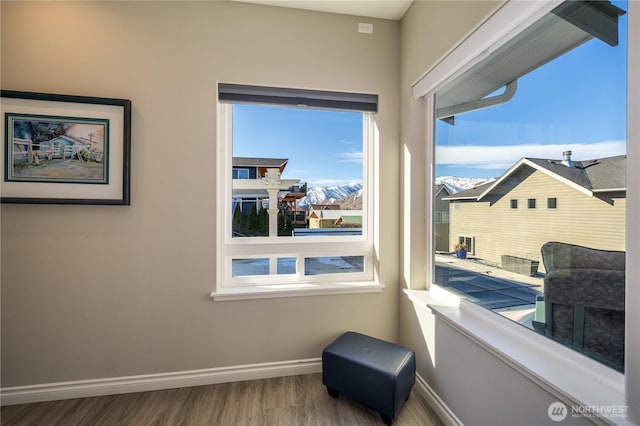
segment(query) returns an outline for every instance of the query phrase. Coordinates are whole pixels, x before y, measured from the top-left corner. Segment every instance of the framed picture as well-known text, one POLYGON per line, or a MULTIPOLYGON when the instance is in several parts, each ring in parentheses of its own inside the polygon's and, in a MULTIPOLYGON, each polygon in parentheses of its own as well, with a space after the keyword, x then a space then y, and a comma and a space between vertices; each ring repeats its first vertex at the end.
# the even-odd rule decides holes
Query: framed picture
POLYGON ((1 106, 3 145, 0 155, 2 171, 0 190, 2 203, 71 204, 93 204, 130 205, 130 165, 131 101, 124 99, 117 99, 11 91, 1 90, 1 106))

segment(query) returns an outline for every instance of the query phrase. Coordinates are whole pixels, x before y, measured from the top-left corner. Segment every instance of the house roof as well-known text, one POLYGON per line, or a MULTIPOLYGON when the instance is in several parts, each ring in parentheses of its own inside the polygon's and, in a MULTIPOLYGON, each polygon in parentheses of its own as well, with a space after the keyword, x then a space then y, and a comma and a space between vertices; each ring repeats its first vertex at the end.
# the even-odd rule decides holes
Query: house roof
POLYGON ((447 195, 451 195, 451 191, 449 189, 446 184, 436 184, 435 189, 435 197, 438 197, 441 191, 445 191, 443 192, 447 195))
POLYGON ((337 220, 340 221, 344 224, 352 224, 361 225, 363 221, 362 215, 343 215, 337 220))
POLYGON ((319 210, 311 212, 310 217, 314 217, 319 218, 325 220, 337 220, 341 218, 341 217, 345 217, 362 216, 362 210, 319 210))
POLYGON ((556 174, 572 181, 594 192, 598 192, 616 190, 626 190, 626 155, 583 161, 574 161, 575 167, 571 168, 564 166, 559 160, 550 160, 530 159, 530 160, 556 174))
POLYGON ((338 204, 313 204, 312 203, 311 208, 315 210, 341 210, 341 206, 338 204))
POLYGON ((476 199, 495 183, 495 181, 482 184, 470 189, 461 191, 448 197, 443 197, 442 200, 451 200, 472 199, 476 199))
POLYGON ((289 159, 271 158, 249 157, 233 157, 232 164, 233 167, 245 166, 252 167, 264 167, 279 168, 284 167, 287 163, 289 159))
POLYGON ((523 166, 531 167, 556 179, 590 196, 599 192, 626 191, 626 155, 618 156, 582 161, 573 161, 575 167, 569 167, 563 164, 562 160, 541 159, 533 158, 522 158, 496 181, 457 193, 449 197, 443 198, 445 200, 475 199, 477 202, 490 193, 503 182, 523 166))

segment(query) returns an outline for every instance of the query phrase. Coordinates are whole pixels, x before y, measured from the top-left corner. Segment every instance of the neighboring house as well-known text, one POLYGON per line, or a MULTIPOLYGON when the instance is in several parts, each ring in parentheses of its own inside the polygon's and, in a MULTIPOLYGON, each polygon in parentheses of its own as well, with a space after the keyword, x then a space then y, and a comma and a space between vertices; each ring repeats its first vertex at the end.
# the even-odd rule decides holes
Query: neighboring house
POLYGON ((449 212, 450 202, 442 199, 452 195, 452 193, 446 185, 442 184, 437 184, 435 189, 434 198, 434 220, 435 252, 446 252, 450 251, 449 244, 449 212))
POLYGON ((310 209, 317 210, 341 210, 341 205, 339 204, 312 204, 310 208, 310 209))
POLYGON ((277 168, 281 174, 286 167, 289 159, 267 158, 241 157, 233 157, 232 161, 233 175, 233 179, 255 179, 264 178, 268 169, 273 168, 277 168))
POLYGON ((298 179, 282 179, 281 176, 289 159, 241 157, 232 157, 233 199, 232 208, 235 216, 237 208, 244 215, 250 215, 253 210, 257 211, 264 209, 268 211, 270 216, 269 227, 269 235, 275 235, 277 224, 275 217, 278 212, 282 212, 285 222, 289 221, 296 226, 304 226, 306 222, 305 211, 296 207, 296 201, 306 196, 307 188, 306 183, 300 184, 298 179))
POLYGON ((337 220, 339 214, 330 214, 329 211, 340 211, 340 204, 312 204, 309 208, 307 214, 308 228, 311 229, 327 228, 332 226, 332 221, 337 220))
POLYGON ((358 215, 351 215, 345 214, 336 220, 335 226, 346 228, 362 228, 362 214, 358 215))
POLYGON ((626 155, 585 161, 571 161, 571 152, 567 151, 563 160, 522 158, 496 181, 443 198, 450 202, 450 251, 457 242, 466 242, 470 255, 499 264, 501 260, 501 255, 506 254, 540 260, 540 248, 546 241, 559 241, 601 249, 625 250, 626 168, 626 155))
MULTIPOLYGON (((269 169, 277 169, 278 175, 278 179, 283 172, 287 165, 289 159, 241 157, 233 157, 232 170, 234 180, 261 180, 253 185, 234 185, 233 195, 234 199, 233 207, 240 203, 241 211, 248 214, 254 206, 258 207, 257 202, 268 199, 269 195, 263 182, 269 169)), ((296 210, 294 201, 306 195, 307 187, 306 183, 301 185, 298 180, 285 180, 285 188, 281 186, 278 196, 279 202, 285 202, 291 208, 287 209, 293 214, 296 210), (291 186, 286 186, 289 182, 291 186)), ((265 209, 269 205, 265 203, 265 209)))
POLYGON ((309 212, 309 228, 312 229, 340 227, 357 227, 358 222, 360 226, 362 226, 362 210, 339 210, 322 208, 324 209, 315 210, 312 206, 309 212))
MULTIPOLYGON (((273 168, 278 169, 281 175, 288 163, 288 159, 262 158, 240 157, 233 157, 232 164, 232 169, 233 179, 255 180, 264 178, 268 169, 273 168)), ((264 188, 264 185, 256 185, 256 188, 248 188, 242 189, 234 188, 233 193, 234 200, 233 204, 233 208, 240 203, 240 209, 244 214, 249 214, 254 206, 258 207, 258 201, 264 199, 268 199, 268 194, 264 188)))

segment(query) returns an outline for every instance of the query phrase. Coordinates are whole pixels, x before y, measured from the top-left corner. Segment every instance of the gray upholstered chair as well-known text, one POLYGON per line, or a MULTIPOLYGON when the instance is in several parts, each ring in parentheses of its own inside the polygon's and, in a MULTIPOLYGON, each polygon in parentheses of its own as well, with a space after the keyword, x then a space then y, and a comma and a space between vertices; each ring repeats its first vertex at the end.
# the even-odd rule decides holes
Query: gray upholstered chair
POLYGON ((611 367, 624 372, 625 298, 625 252, 600 250, 558 242, 548 242, 543 245, 541 251, 546 273, 544 281, 545 316, 544 333, 549 337, 611 367))

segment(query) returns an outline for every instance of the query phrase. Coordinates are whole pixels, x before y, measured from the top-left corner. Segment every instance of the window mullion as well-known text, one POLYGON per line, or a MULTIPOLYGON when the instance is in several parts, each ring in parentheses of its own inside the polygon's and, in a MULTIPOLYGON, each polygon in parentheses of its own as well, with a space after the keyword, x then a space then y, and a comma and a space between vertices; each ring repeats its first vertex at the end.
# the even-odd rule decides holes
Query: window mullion
POLYGON ((233 257, 272 254, 283 255, 293 253, 300 253, 304 255, 343 255, 346 253, 367 251, 371 248, 369 242, 365 241, 343 241, 337 240, 322 242, 317 241, 305 243, 268 242, 270 238, 266 237, 262 242, 256 242, 230 243, 225 245, 225 253, 229 256, 233 257))

